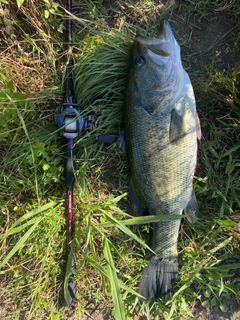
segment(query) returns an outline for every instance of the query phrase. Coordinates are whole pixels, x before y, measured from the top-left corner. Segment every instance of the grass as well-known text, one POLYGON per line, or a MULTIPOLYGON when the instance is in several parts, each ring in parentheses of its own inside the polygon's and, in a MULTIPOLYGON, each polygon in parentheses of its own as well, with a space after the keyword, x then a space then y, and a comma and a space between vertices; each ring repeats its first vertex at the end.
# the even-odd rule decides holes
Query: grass
MULTIPOLYGON (((186 319, 197 318, 191 306, 198 305, 206 309, 225 312, 239 309, 238 297, 240 292, 239 215, 240 164, 239 160, 239 64, 221 69, 213 61, 209 61, 207 70, 200 70, 201 75, 192 73, 193 83, 198 83, 195 89, 204 138, 199 145, 199 162, 194 183, 197 196, 204 218, 192 226, 183 218, 179 238, 179 254, 180 272, 171 301, 157 301, 153 304, 139 304, 137 291, 143 267, 147 264, 144 257, 148 247, 149 224, 155 217, 132 218, 128 215, 127 184, 127 167, 125 159, 117 144, 109 145, 100 144, 95 140, 97 135, 105 133, 119 135, 121 131, 122 108, 127 69, 132 41, 136 32, 152 35, 156 32, 157 22, 165 13, 173 19, 173 9, 152 1, 141 1, 135 5, 125 4, 124 13, 117 7, 118 19, 114 22, 118 29, 113 29, 106 15, 106 9, 100 0, 81 5, 81 18, 74 18, 75 30, 81 30, 80 34, 74 33, 75 83, 76 98, 83 114, 100 114, 100 125, 75 140, 78 151, 76 177, 76 186, 74 193, 75 235, 74 239, 77 261, 77 304, 72 316, 61 304, 65 242, 64 184, 61 146, 66 142, 59 137, 53 122, 54 109, 62 100, 62 75, 64 71, 64 40, 61 31, 64 25, 64 16, 56 2, 52 5, 47 1, 27 1, 22 3, 11 0, 8 5, 0 1, 11 23, 11 38, 17 40, 26 55, 11 48, 5 38, 5 49, 1 55, 0 76, 0 138, 1 184, 0 199, 1 207, 0 226, 1 230, 0 275, 1 300, 0 313, 4 319, 52 319, 83 318, 89 314, 88 302, 117 319, 138 319, 145 316, 149 319, 186 319), (150 17, 154 11, 154 19, 150 17)), ((182 8, 190 20, 196 21, 197 11, 203 20, 214 3, 210 1, 188 1, 182 8)), ((238 19, 235 2, 220 1, 214 8, 238 19)), ((238 44, 240 33, 238 29, 233 40, 238 44)), ((76 5, 73 10, 79 16, 76 5)))

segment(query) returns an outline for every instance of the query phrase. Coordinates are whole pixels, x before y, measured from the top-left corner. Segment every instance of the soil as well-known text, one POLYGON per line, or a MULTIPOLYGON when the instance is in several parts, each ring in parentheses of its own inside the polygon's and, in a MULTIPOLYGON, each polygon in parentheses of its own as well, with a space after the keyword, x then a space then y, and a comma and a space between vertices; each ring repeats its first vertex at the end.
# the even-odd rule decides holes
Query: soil
MULTIPOLYGON (((173 3, 173 7, 164 14, 164 19, 169 20, 174 34, 181 47, 183 65, 189 74, 193 84, 196 89, 195 93, 197 101, 201 101, 201 96, 198 96, 198 77, 208 77, 207 70, 212 66, 221 71, 228 68, 233 68, 236 64, 240 62, 240 56, 237 48, 235 36, 236 32, 240 28, 232 18, 228 16, 224 9, 216 5, 215 7, 204 8, 204 13, 199 12, 193 1, 182 1, 177 4, 173 1, 167 1, 155 1, 155 5, 150 23, 153 28, 157 28, 157 21, 159 21, 164 9, 173 3), (191 10, 188 6, 192 6, 191 10)), ((105 11, 101 18, 111 27, 121 29, 123 21, 141 26, 143 29, 146 22, 146 12, 141 11, 141 1, 131 0, 127 2, 121 0, 115 1, 106 0, 102 2, 105 11)), ((227 306, 228 312, 222 312, 213 308, 204 308, 198 303, 193 303, 191 312, 197 320, 220 320, 227 319, 236 320, 240 319, 240 302, 238 296, 234 300, 230 301, 223 298, 222 302, 227 306)), ((81 301, 87 311, 81 319, 112 320, 112 316, 108 315, 103 306, 97 306, 90 302, 81 301)), ((75 316, 70 319, 80 319, 75 316)), ((75 10, 79 13, 76 5, 75 10)))

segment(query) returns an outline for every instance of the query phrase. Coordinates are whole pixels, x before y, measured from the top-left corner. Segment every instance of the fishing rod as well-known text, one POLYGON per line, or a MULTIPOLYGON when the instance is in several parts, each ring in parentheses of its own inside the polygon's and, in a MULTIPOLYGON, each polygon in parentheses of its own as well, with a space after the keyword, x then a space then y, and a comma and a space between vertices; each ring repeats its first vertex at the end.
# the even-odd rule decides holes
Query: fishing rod
MULTIPOLYGON (((66 21, 67 37, 67 55, 66 53, 67 63, 65 77, 65 102, 56 108, 54 114, 55 123, 59 129, 60 136, 65 137, 67 141, 65 144, 64 155, 65 185, 67 189, 66 206, 66 250, 67 254, 66 261, 66 269, 64 285, 64 298, 67 305, 73 307, 76 296, 76 283, 74 278, 76 269, 76 262, 73 245, 73 190, 75 182, 76 156, 76 148, 74 145, 74 139, 78 136, 85 130, 97 128, 99 121, 97 121, 100 115, 96 112, 85 117, 81 117, 80 109, 75 100, 74 92, 73 71, 74 62, 72 56, 72 49, 71 45, 72 33, 72 22, 71 18, 72 8, 72 0, 66 0, 67 17, 66 21)), ((106 143, 110 144, 116 141, 116 137, 113 135, 106 134, 96 135, 96 140, 101 143, 106 143)))
POLYGON ((59 129, 59 134, 67 139, 64 150, 64 161, 65 181, 65 185, 67 189, 66 210, 66 251, 67 255, 66 260, 66 270, 64 286, 64 297, 65 301, 68 306, 73 306, 76 295, 76 283, 74 279, 76 267, 75 255, 73 248, 73 190, 75 182, 76 154, 76 149, 74 146, 74 139, 79 136, 83 129, 85 120, 80 118, 80 107, 76 104, 74 95, 73 74, 73 59, 71 56, 72 50, 71 46, 72 28, 72 21, 70 15, 72 11, 72 0, 66 0, 67 17, 66 21, 67 37, 67 55, 66 53, 67 63, 65 77, 65 102, 55 109, 54 118, 56 124, 59 129))

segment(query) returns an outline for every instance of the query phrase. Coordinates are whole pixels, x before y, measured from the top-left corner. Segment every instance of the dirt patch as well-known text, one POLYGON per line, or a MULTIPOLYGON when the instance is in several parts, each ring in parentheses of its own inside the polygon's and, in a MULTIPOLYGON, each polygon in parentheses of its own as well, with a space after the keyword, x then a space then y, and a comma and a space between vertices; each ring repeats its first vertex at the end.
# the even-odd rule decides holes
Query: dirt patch
POLYGON ((207 17, 209 19, 203 18, 198 21, 187 21, 184 17, 184 12, 181 11, 174 15, 174 20, 172 24, 172 28, 182 48, 182 55, 183 61, 187 61, 189 63, 188 68, 191 73, 191 69, 196 69, 204 68, 211 63, 214 62, 216 67, 221 70, 227 67, 234 67, 237 62, 239 62, 239 56, 236 50, 236 45, 234 42, 235 37, 234 34, 237 28, 236 24, 231 22, 229 18, 222 13, 209 13, 207 17))

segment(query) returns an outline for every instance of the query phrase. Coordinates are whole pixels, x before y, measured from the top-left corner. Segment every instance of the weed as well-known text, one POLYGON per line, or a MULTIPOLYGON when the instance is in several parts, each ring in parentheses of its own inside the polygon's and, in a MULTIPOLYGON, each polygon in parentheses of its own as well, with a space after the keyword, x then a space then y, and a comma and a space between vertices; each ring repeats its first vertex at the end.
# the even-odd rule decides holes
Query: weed
MULTIPOLYGON (((200 77, 195 75, 196 91, 201 98, 198 105, 204 137, 199 147, 199 164, 194 183, 203 218, 196 225, 191 225, 183 218, 179 239, 179 253, 180 273, 170 301, 164 302, 160 299, 152 304, 139 304, 137 291, 143 267, 147 264, 144 257, 149 248, 147 244, 151 222, 156 221, 154 216, 135 218, 128 215, 129 210, 127 198, 127 167, 124 155, 120 152, 117 143, 107 146, 96 142, 96 136, 107 133, 118 137, 121 131, 122 109, 127 70, 133 37, 136 31, 150 35, 156 34, 157 25, 163 14, 172 13, 172 7, 155 1, 129 2, 117 2, 115 8, 109 8, 101 1, 81 2, 82 17, 73 17, 74 23, 82 32, 73 36, 75 65, 74 76, 76 96, 83 115, 98 114, 99 126, 86 132, 75 141, 78 151, 74 200, 75 231, 74 244, 76 250, 77 268, 76 277, 78 294, 75 315, 80 319, 89 313, 88 303, 101 306, 116 319, 185 319, 197 318, 191 305, 198 304, 207 309, 229 311, 229 302, 239 295, 239 236, 239 188, 239 65, 219 71, 216 64, 210 63, 209 72, 200 77), (107 17, 109 12, 116 15, 113 19, 117 29, 109 29, 111 23, 107 17)), ((11 22, 11 40, 16 39, 27 56, 7 44, 8 34, 3 35, 4 51, 1 55, 0 78, 0 102, 1 122, 0 137, 1 185, 0 198, 1 208, 0 223, 1 233, 0 272, 1 300, 3 304, 3 317, 14 319, 64 319, 68 318, 66 308, 59 308, 59 297, 63 284, 62 274, 65 250, 64 187, 62 161, 63 150, 60 146, 63 142, 53 124, 53 113, 56 105, 62 102, 61 91, 64 66, 62 47, 62 36, 64 17, 57 2, 45 1, 11 1, 0 1, 3 8, 10 11, 8 18, 11 22)), ((183 5, 186 16, 207 17, 209 8, 222 10, 238 21, 236 1, 227 2, 197 1, 185 1, 183 5)), ((235 43, 239 42, 239 33, 235 32, 235 43)))

